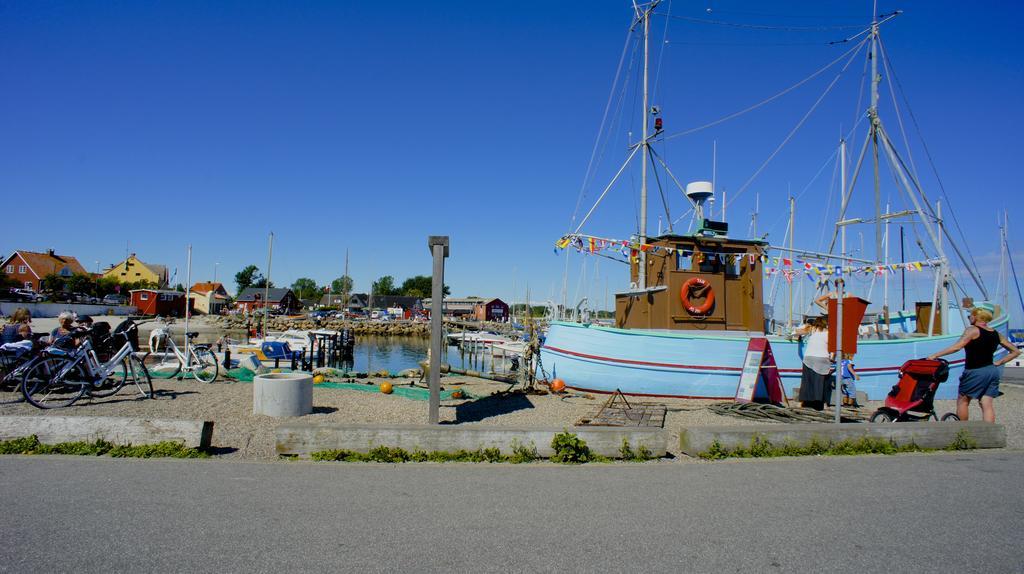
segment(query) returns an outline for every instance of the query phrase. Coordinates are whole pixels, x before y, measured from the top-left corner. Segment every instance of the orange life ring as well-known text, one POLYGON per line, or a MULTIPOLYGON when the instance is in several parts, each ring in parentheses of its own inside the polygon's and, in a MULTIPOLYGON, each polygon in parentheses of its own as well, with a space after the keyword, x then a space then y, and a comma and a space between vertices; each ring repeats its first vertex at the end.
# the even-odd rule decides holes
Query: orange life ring
POLYGON ((714 293, 708 281, 699 277, 694 277, 687 280, 683 285, 680 293, 681 301, 688 312, 693 315, 708 315, 714 305, 715 298, 714 293), (689 300, 691 291, 695 286, 702 291, 706 291, 705 300, 703 304, 699 306, 693 305, 689 300))

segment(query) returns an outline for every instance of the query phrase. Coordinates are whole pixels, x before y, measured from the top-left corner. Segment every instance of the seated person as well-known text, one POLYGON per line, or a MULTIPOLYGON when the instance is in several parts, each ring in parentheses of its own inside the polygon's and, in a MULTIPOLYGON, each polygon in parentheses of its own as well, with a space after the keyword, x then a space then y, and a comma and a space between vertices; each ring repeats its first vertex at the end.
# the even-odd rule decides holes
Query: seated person
POLYGON ((29 327, 29 338, 31 334, 30 324, 31 320, 31 315, 27 308, 17 308, 11 315, 7 324, 3 326, 2 333, 0 333, 0 344, 16 342, 21 340, 20 334, 22 325, 29 327))
POLYGON ((51 331, 51 343, 62 337, 72 333, 74 328, 75 314, 71 312, 65 311, 58 316, 58 327, 51 331))
POLYGON ((0 351, 11 354, 15 357, 19 357, 31 351, 33 347, 32 334, 31 329, 28 324, 21 324, 17 326, 17 339, 5 343, 0 346, 0 351))

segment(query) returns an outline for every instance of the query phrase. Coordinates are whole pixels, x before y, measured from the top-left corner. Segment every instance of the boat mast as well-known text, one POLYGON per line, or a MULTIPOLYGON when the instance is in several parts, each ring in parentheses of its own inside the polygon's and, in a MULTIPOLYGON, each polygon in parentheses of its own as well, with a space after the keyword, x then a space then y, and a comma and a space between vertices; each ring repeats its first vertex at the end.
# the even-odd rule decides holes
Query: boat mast
MULTIPOLYGON (((794 246, 794 242, 793 238, 795 217, 795 198, 790 194, 789 200, 790 206, 789 231, 790 251, 792 253, 794 246)), ((788 320, 787 325, 790 330, 793 326, 793 293, 792 276, 788 282, 789 290, 788 320)), ((792 266, 790 266, 790 271, 792 274, 792 266)))
POLYGON ((270 283, 272 259, 273 241, 274 236, 273 232, 270 232, 268 240, 268 253, 267 274, 265 282, 263 304, 264 313, 262 331, 262 338, 266 341, 266 336, 269 317, 269 287, 270 283))
MULTIPOLYGON (((639 242, 642 247, 647 242, 647 189, 648 163, 650 154, 648 137, 649 121, 649 33, 650 15, 661 0, 652 0, 643 11, 641 16, 643 24, 644 60, 643 64, 642 129, 641 151, 642 159, 640 212, 639 225, 639 242)), ((639 289, 647 288, 646 273, 646 253, 641 249, 639 253, 638 278, 638 285, 639 289)), ((639 11, 639 7, 634 3, 635 9, 639 11)))
POLYGON ((871 46, 870 50, 871 70, 871 102, 868 114, 871 121, 870 131, 871 135, 874 176, 875 219, 876 237, 876 248, 875 255, 876 261, 881 259, 880 255, 882 250, 881 245, 882 236, 881 229, 881 200, 879 162, 879 152, 878 131, 880 124, 880 119, 878 115, 878 106, 879 92, 878 88, 881 78, 878 73, 877 64, 878 57, 877 50, 879 25, 876 17, 872 22, 871 29, 871 46))

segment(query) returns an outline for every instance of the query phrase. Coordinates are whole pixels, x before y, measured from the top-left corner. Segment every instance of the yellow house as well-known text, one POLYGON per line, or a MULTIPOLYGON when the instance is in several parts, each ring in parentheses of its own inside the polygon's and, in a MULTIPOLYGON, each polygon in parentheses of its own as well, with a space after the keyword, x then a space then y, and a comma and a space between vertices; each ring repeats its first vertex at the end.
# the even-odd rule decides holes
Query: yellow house
POLYGON ((141 281, 147 281, 153 283, 158 287, 166 287, 168 283, 168 275, 167 266, 161 265, 144 263, 133 253, 125 260, 113 266, 102 274, 104 278, 111 277, 122 283, 129 283, 141 281))

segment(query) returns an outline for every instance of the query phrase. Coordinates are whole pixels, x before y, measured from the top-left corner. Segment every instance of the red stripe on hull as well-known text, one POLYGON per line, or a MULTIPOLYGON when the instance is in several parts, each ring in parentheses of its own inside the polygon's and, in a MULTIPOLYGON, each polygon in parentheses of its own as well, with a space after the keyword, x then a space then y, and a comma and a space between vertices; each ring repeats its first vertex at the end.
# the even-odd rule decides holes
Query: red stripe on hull
MULTIPOLYGON (((543 348, 557 353, 601 361, 634 365, 686 369, 712 371, 742 372, 742 367, 734 367, 699 365, 690 365, 621 359, 582 353, 545 345, 543 348)), ((898 370, 901 365, 889 367, 857 368, 857 372, 877 372, 898 370)), ((779 372, 792 373, 801 373, 803 369, 779 369, 779 372)), ((965 358, 948 362, 952 366, 957 365, 965 362, 965 358)), ((639 394, 635 396, 677 396, 675 395, 646 395, 639 394)), ((587 391, 591 392, 606 392, 604 391, 587 391)), ((695 398, 706 398, 704 397, 691 397, 695 398)))

